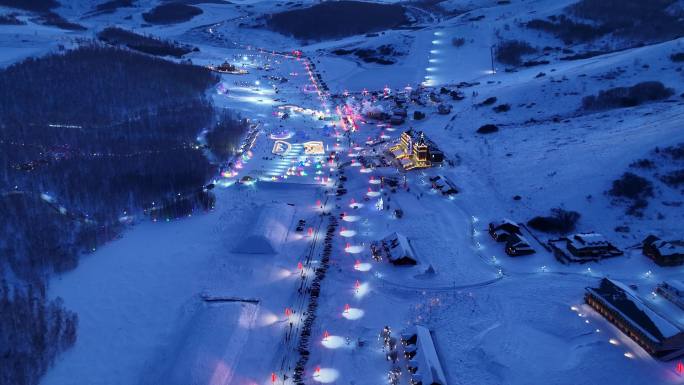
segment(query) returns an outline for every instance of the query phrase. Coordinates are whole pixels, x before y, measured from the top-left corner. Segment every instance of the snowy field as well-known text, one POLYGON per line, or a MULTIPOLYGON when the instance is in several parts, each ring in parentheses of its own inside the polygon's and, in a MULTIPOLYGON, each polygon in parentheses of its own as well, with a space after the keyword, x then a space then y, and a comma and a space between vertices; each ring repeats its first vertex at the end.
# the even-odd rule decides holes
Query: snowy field
MULTIPOLYGON (((194 45, 200 50, 189 55, 195 65, 216 65, 228 60, 249 72, 244 75, 224 74, 210 96, 217 107, 230 109, 249 119, 259 133, 249 151, 237 157, 230 171, 216 177, 217 208, 208 214, 170 222, 143 222, 131 227, 123 236, 82 259, 78 269, 52 279, 48 293, 79 314, 78 342, 55 362, 41 384, 181 384, 290 385, 309 294, 302 288, 322 265, 325 230, 332 216, 340 222, 331 239, 330 267, 321 285, 303 383, 384 384, 390 366, 377 335, 387 325, 396 333, 416 323, 430 327, 449 384, 683 384, 672 363, 658 362, 583 303, 584 290, 606 275, 650 291, 661 280, 682 277, 682 267, 658 268, 635 247, 649 232, 676 240, 684 212, 663 202, 682 199, 679 191, 662 189, 643 218, 629 216, 604 193, 635 159, 647 157, 653 149, 683 142, 681 95, 684 81, 668 57, 683 44, 677 40, 579 60, 561 61, 511 72, 492 66, 491 47, 498 41, 495 32, 531 13, 556 14, 572 1, 552 1, 514 1, 509 6, 497 6, 496 1, 447 1, 444 6, 470 11, 464 15, 430 15, 418 28, 390 30, 373 37, 357 36, 306 45, 272 32, 238 26, 272 10, 270 1, 235 1, 241 5, 198 4, 205 12, 191 21, 167 26, 144 26, 139 12, 152 6, 152 2, 77 21, 90 30, 70 33, 30 22, 24 26, 0 26, 1 66, 73 44, 74 38, 87 38, 104 25, 116 25, 194 45), (487 223, 507 217, 522 223, 555 207, 562 207, 582 213, 577 230, 601 232, 626 251, 625 256, 589 265, 562 265, 541 245, 552 236, 535 232, 531 238, 537 253, 513 259, 486 233, 487 223), (400 92, 425 85, 424 93, 461 82, 479 82, 462 90, 466 99, 454 102, 451 114, 437 115, 437 103, 408 106, 408 122, 394 129, 352 116, 359 129, 345 132, 337 107, 362 105, 361 90, 400 92), (409 127, 422 131, 443 150, 451 165, 403 174, 394 167, 364 167, 359 159, 373 154, 367 139, 394 141, 409 127), (676 91, 672 101, 591 114, 580 112, 581 98, 609 87, 632 85, 645 80, 661 80, 676 91), (395 232, 407 236, 420 263, 412 267, 397 267, 372 259, 370 244, 395 232), (333 55, 332 50, 376 47, 383 44, 400 45, 405 52, 394 65, 368 64, 349 55, 333 55), (439 174, 455 181, 459 191, 451 200, 431 189, 428 179, 439 174), (238 246, 249 236, 274 253, 251 254, 238 246), (498 114, 479 103, 492 96, 512 109, 498 114), (343 103, 322 91, 315 73, 320 74, 332 93, 353 92, 343 103), (479 126, 494 123, 501 131, 488 136, 474 134, 479 126), (605 82, 598 78, 617 67, 626 68, 621 77, 605 82), (305 142, 322 142, 322 154, 305 154, 305 142), (279 139, 293 146, 283 157, 272 153, 279 139), (395 192, 379 182, 384 175, 401 181, 395 192), (428 114, 425 120, 411 119, 416 109, 428 114), (466 42, 457 48, 450 40, 459 36, 466 42), (620 225, 631 228, 628 234, 614 231, 620 225), (302 59, 286 54, 301 49, 302 59)), ((561 44, 537 32, 512 27, 510 37, 534 41, 537 46, 561 44)), ((77 15, 92 5, 84 0, 62 9, 64 15, 77 15)))

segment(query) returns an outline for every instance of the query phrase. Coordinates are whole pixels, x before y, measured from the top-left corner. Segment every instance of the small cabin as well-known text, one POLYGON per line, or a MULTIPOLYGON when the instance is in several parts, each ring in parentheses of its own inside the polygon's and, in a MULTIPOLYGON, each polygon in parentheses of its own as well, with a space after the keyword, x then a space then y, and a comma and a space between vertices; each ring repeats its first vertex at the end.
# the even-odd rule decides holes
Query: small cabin
POLYGON ((661 266, 676 266, 684 264, 684 242, 680 241, 668 241, 662 240, 655 236, 651 235, 644 240, 642 247, 642 251, 644 255, 652 259, 657 264, 661 266))
POLYGON ((506 242, 505 252, 510 256, 520 256, 534 254, 535 251, 524 236, 514 233, 508 237, 508 239, 506 242))
POLYGON ((548 243, 554 253, 554 255, 561 263, 574 262, 582 263, 599 261, 603 259, 620 256, 624 253, 606 239, 602 234, 593 233, 578 233, 566 238, 551 240, 548 243))
POLYGON ((520 227, 517 223, 512 221, 508 219, 503 219, 502 221, 494 222, 489 223, 489 234, 495 241, 500 242, 506 242, 512 234, 522 235, 520 227))

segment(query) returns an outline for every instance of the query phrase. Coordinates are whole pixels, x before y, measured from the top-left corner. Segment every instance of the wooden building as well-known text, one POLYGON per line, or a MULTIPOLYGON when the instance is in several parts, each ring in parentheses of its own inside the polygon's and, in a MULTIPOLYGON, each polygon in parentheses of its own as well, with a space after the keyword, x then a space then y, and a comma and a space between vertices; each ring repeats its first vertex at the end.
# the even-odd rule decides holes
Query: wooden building
POLYGON ((642 251, 644 255, 650 258, 657 264, 661 266, 676 266, 684 264, 684 242, 680 241, 668 241, 662 240, 650 234, 644 241, 642 247, 642 251))
POLYGON ((657 307, 641 298, 634 289, 620 282, 603 277, 598 288, 586 288, 585 301, 589 305, 633 340, 654 357, 666 361, 684 355, 684 332, 677 318, 681 318, 681 311, 677 314, 673 314, 672 310, 666 306, 657 307))
POLYGON ((511 234, 511 236, 507 239, 505 249, 506 254, 513 257, 518 256, 530 255, 535 253, 534 249, 524 236, 517 234, 511 234))
POLYGON ((598 233, 579 233, 571 236, 548 241, 548 244, 552 249, 556 258, 563 263, 575 262, 582 263, 599 261, 603 259, 619 256, 624 253, 616 247, 602 235, 598 233))
POLYGON ((509 219, 505 219, 495 222, 490 222, 488 228, 488 232, 493 239, 498 242, 505 242, 513 235, 521 235, 520 226, 515 222, 509 219))
POLYGON ((373 258, 378 261, 384 259, 396 266, 410 266, 417 265, 419 262, 415 252, 408 238, 402 234, 394 232, 390 234, 381 240, 372 242, 370 246, 373 258))

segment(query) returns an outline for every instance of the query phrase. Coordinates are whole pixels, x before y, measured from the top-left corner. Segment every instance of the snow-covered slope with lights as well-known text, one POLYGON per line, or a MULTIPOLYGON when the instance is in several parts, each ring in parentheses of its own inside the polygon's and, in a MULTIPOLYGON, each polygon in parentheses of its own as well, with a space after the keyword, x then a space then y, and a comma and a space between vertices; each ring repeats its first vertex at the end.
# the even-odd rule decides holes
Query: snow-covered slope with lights
MULTIPOLYGON (((503 38, 525 40, 538 47, 563 45, 551 35, 520 27, 521 21, 559 13, 573 1, 447 1, 437 7, 412 7, 414 26, 306 44, 259 27, 259 15, 274 12, 273 1, 233 1, 229 4, 198 3, 204 13, 187 22, 160 26, 146 25, 139 14, 155 5, 147 0, 102 16, 78 17, 94 4, 83 0, 56 10, 89 28, 82 32, 68 32, 35 24, 0 27, 0 56, 1 65, 57 49, 57 43, 69 47, 110 24, 190 44, 200 49, 186 56, 199 66, 230 61, 248 70, 248 75, 223 75, 212 97, 217 107, 233 109, 260 125, 250 156, 241 157, 230 173, 216 178, 217 204, 213 213, 168 223, 141 223, 85 259, 75 271, 53 278, 48 291, 81 315, 76 346, 59 357, 41 383, 46 384, 292 384, 299 357, 306 356, 302 382, 381 384, 392 367, 377 336, 388 325, 395 336, 416 322, 430 328, 448 384, 682 384, 673 362, 659 362, 583 303, 584 288, 606 275, 636 286, 646 296, 662 279, 681 277, 682 267, 662 268, 643 256, 637 245, 650 232, 667 239, 681 239, 681 191, 659 182, 657 170, 649 174, 629 167, 636 159, 657 157, 653 150, 684 142, 681 66, 669 57, 684 50, 681 38, 577 60, 560 60, 556 54, 535 56, 550 63, 508 71, 492 60, 492 47, 503 38), (525 231, 536 254, 512 259, 486 232, 488 222, 508 217, 522 223, 557 206, 582 213, 576 230, 602 232, 626 253, 622 257, 585 265, 562 265, 543 245, 556 235, 525 231), (394 141, 408 127, 422 131, 443 150, 448 161, 441 167, 403 173, 393 167, 367 167, 361 158, 373 158, 377 147, 365 144, 374 140, 394 141), (612 87, 629 86, 645 81, 660 81, 675 92, 668 100, 599 112, 582 110, 582 98, 612 87), (605 192, 628 169, 647 176, 655 183, 655 194, 641 216, 630 215, 605 192), (420 89, 421 104, 409 102, 407 122, 392 128, 359 115, 363 99, 389 113, 393 103, 362 94, 362 90, 399 94, 420 89), (397 267, 372 259, 370 244, 394 232, 406 235, 421 263, 413 267, 397 267), (254 226, 262 206, 287 208, 268 211, 281 243, 270 254, 234 252, 254 226), (385 46, 395 47, 394 64, 367 62, 349 51, 385 46), (447 199, 431 187, 430 178, 439 175, 453 181, 461 191, 447 199), (320 273, 326 251, 330 259, 312 310, 311 283, 320 273), (323 141, 324 155, 305 155, 304 142, 323 141), (275 139, 294 145, 283 159, 272 153, 275 139), (301 333, 310 314, 317 315, 305 337, 309 342, 303 355, 301 333), (345 135, 340 120, 351 117, 359 130, 345 135), (485 136, 475 131, 484 124, 497 124, 499 131, 485 136), (453 100, 439 88, 462 91, 463 100, 453 100), (447 115, 436 112, 442 102, 453 106, 447 115), (395 188, 380 182, 382 176, 397 179, 395 188), (246 175, 259 180, 252 185, 238 183, 246 175), (426 119, 413 120, 415 110, 426 113, 426 119), (494 112, 494 107, 506 103, 508 111, 494 112), (429 101, 431 91, 442 101, 429 101), (302 59, 288 53, 300 49, 302 59), (316 73, 330 90, 326 94, 316 73), (329 164, 330 151, 338 152, 329 164)), ((404 361, 400 360, 402 385, 409 384, 404 361)))

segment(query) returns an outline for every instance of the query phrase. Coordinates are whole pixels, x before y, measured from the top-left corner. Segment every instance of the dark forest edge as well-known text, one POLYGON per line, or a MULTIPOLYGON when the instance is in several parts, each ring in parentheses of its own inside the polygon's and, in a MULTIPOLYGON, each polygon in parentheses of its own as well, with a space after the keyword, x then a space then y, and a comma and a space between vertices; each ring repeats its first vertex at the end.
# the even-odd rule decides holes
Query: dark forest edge
POLYGON ((343 0, 332 2, 325 2, 301 9, 290 10, 270 15, 266 22, 268 27, 277 32, 303 40, 310 40, 314 41, 378 31, 398 27, 408 23, 404 7, 398 4, 377 3, 358 1, 343 0))
POLYGON ((148 213, 155 219, 166 220, 212 209, 214 201, 212 192, 204 187, 216 171, 216 166, 208 161, 196 139, 199 131, 220 132, 217 147, 225 150, 225 158, 239 140, 245 125, 235 116, 226 123, 225 114, 217 114, 207 95, 218 80, 217 75, 202 67, 169 61, 119 48, 93 44, 63 53, 29 59, 0 70, 0 162, 8 165, 0 176, 0 271, 0 384, 36 384, 59 353, 72 345, 76 339, 77 316, 62 307, 60 300, 48 300, 45 294, 48 275, 71 270, 77 266, 80 255, 94 250, 104 242, 117 238, 130 220, 148 213))
POLYGON ((97 34, 99 40, 115 46, 123 46, 136 51, 157 56, 171 56, 179 58, 186 54, 198 50, 197 48, 187 45, 160 39, 153 36, 148 36, 142 35, 117 27, 109 27, 104 29, 97 34))

